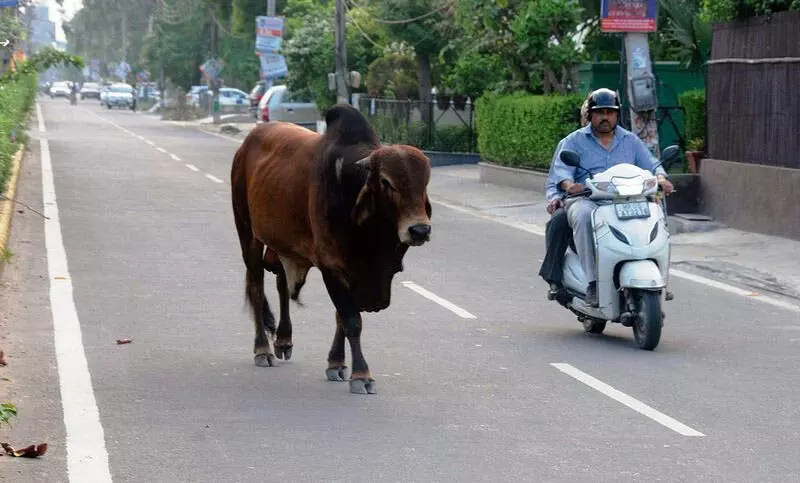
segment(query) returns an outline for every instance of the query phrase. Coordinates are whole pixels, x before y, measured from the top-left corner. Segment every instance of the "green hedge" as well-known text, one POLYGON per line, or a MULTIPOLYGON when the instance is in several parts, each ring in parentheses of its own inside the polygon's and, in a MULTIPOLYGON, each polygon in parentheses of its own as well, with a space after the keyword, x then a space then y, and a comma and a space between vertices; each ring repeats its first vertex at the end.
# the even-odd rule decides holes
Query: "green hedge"
POLYGON ((705 92, 703 89, 695 89, 683 93, 679 95, 679 103, 685 110, 685 136, 688 141, 699 139, 705 141, 706 137, 706 115, 705 92))
POLYGON ((491 93, 480 97, 476 104, 476 120, 478 143, 478 149, 483 159, 505 165, 530 168, 548 169, 558 142, 571 132, 580 127, 579 120, 580 107, 586 97, 579 95, 554 95, 544 96, 525 94, 498 95, 491 93))
POLYGON ((10 175, 12 158, 25 139, 26 116, 33 105, 37 91, 36 75, 30 75, 17 80, 0 83, 0 193, 4 192, 7 181, 10 175), (12 143, 12 132, 16 138, 12 143))

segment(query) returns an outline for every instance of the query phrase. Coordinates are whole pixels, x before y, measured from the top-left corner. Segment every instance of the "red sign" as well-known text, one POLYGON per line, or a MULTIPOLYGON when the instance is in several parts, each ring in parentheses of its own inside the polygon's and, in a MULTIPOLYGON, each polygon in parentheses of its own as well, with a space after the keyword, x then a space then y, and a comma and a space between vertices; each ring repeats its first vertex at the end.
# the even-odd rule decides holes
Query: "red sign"
POLYGON ((602 32, 652 32, 656 31, 657 23, 657 0, 601 0, 601 17, 600 24, 602 32))

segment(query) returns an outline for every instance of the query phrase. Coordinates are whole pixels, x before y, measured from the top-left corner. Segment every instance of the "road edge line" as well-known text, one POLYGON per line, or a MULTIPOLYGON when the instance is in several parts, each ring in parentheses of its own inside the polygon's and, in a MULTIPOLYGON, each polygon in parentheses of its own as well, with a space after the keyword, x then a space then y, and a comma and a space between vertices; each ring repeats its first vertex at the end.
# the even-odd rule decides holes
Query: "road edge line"
POLYGON ((111 482, 108 452, 105 443, 105 434, 100 418, 82 338, 81 327, 74 301, 73 288, 68 268, 68 262, 63 240, 54 182, 54 175, 41 105, 37 101, 36 106, 40 136, 42 181, 44 214, 45 241, 49 279, 49 299, 52 318, 58 374, 66 438, 67 472, 70 482, 111 482))

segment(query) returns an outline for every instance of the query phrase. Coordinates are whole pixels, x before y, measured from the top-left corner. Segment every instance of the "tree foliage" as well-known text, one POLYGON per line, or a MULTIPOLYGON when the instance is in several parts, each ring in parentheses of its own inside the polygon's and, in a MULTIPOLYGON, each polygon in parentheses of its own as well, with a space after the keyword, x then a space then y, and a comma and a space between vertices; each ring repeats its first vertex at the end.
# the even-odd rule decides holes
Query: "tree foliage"
POLYGON ((44 71, 52 67, 63 65, 81 68, 85 65, 82 58, 56 49, 51 47, 47 47, 40 50, 29 58, 16 66, 15 70, 10 69, 0 76, 0 84, 16 81, 31 74, 44 71))

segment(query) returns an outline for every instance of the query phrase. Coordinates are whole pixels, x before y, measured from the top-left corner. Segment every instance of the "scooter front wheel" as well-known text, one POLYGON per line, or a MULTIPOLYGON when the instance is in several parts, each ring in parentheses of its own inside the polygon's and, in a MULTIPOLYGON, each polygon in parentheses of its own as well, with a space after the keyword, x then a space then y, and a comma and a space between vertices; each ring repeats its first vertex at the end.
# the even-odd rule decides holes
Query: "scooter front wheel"
POLYGON ((656 291, 643 291, 638 291, 634 294, 638 316, 633 325, 633 330, 635 339, 640 349, 647 350, 652 350, 659 344, 662 327, 662 318, 660 293, 656 291))

